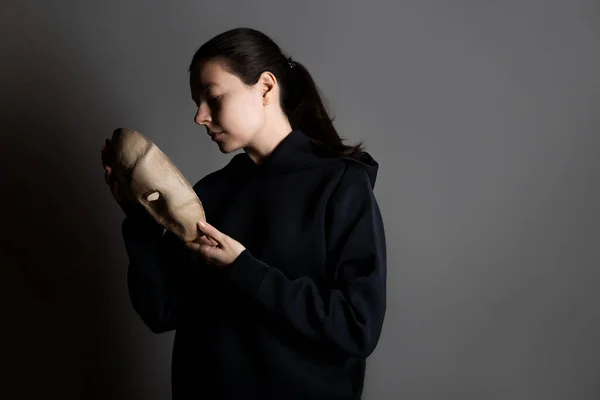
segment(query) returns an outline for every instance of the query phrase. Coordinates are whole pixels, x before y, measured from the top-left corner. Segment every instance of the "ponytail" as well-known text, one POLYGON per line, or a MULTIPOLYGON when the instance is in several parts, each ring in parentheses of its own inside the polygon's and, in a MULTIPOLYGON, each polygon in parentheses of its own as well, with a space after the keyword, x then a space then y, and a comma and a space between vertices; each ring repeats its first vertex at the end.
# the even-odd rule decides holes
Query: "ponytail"
POLYGON ((293 129, 303 131, 317 145, 327 152, 334 156, 353 156, 363 151, 361 143, 355 146, 345 145, 334 126, 333 121, 323 101, 321 92, 306 67, 290 58, 288 61, 289 65, 288 78, 285 82, 282 97, 282 106, 291 124, 293 129))

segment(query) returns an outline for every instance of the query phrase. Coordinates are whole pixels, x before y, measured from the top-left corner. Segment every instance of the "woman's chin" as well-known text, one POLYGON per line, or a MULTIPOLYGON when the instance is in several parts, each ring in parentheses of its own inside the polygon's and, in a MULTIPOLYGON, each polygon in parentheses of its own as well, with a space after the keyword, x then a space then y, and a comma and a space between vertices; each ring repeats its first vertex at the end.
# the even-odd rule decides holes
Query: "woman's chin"
POLYGON ((226 138, 224 136, 220 136, 215 142, 219 149, 221 153, 226 154, 232 153, 237 151, 243 148, 243 145, 239 141, 231 140, 234 139, 230 137, 226 138))
POLYGON ((217 142, 220 151, 224 154, 228 154, 233 152, 237 150, 234 146, 229 146, 225 143, 223 142, 219 142, 218 144, 217 142))

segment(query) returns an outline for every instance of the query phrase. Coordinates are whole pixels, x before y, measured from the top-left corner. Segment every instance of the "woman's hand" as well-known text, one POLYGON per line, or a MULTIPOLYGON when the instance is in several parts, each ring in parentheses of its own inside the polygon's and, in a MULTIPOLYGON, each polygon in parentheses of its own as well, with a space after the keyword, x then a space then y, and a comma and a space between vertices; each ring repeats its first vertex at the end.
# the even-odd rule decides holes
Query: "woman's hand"
POLYGON ((197 224, 198 228, 204 235, 198 240, 202 243, 192 242, 187 242, 186 246, 190 249, 200 254, 206 263, 216 265, 221 267, 230 265, 246 249, 243 245, 234 239, 222 233, 210 224, 199 222, 197 224))

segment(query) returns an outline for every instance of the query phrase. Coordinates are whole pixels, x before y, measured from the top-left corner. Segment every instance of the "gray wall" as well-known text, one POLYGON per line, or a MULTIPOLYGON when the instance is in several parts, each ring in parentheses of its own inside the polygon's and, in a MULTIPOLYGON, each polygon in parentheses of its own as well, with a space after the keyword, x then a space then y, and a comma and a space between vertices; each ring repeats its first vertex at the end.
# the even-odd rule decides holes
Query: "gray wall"
POLYGON ((376 192, 385 216, 389 246, 389 309, 381 344, 370 360, 365 399, 600 399, 600 290, 599 170, 600 162, 600 9, 597 1, 327 1, 175 1, 3 1, 0 9, 2 150, 1 164, 3 217, 0 288, 2 305, 3 371, 0 398, 38 398, 43 393, 64 399, 168 399, 171 335, 151 335, 131 309, 126 290, 126 258, 120 235, 121 214, 104 184, 99 155, 103 140, 118 126, 134 127, 151 138, 170 156, 192 182, 228 162, 193 123, 194 106, 188 93, 186 67, 195 49, 212 35, 242 24, 266 31, 298 60, 307 64, 330 102, 339 128, 348 139, 364 139, 382 167, 376 192))

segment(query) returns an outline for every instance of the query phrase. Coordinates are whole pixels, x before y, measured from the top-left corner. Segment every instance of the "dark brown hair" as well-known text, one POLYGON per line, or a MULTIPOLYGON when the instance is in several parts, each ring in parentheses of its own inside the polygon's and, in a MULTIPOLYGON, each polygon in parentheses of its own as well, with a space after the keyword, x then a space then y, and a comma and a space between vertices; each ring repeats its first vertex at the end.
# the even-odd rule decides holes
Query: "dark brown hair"
POLYGON ((204 61, 218 59, 227 71, 237 76, 247 85, 255 84, 263 72, 268 71, 274 74, 281 88, 281 105, 293 129, 302 131, 331 156, 355 156, 363 152, 362 143, 355 146, 345 145, 334 126, 333 121, 324 105, 320 91, 307 69, 300 63, 285 56, 278 45, 264 33, 250 28, 235 28, 219 34, 202 45, 195 53, 189 67, 190 78, 195 79, 204 61))

